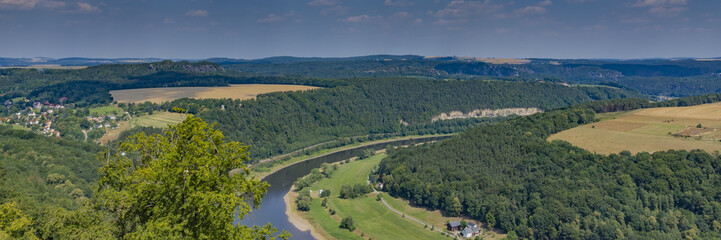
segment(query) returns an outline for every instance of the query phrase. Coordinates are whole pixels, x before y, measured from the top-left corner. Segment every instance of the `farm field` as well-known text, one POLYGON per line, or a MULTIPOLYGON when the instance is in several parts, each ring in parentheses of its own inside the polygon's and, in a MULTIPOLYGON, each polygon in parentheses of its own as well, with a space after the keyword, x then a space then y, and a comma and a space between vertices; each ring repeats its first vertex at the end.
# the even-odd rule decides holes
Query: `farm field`
POLYGON ((155 103, 160 103, 182 98, 189 98, 204 99, 211 98, 222 99, 226 98, 239 99, 251 99, 260 94, 266 93, 288 91, 298 91, 316 89, 319 87, 299 85, 267 84, 239 84, 226 87, 177 87, 132 89, 110 91, 113 98, 120 103, 140 103, 148 101, 155 103))
POLYGON ((166 128, 169 124, 171 125, 179 123, 183 120, 184 117, 183 114, 177 113, 156 111, 151 115, 146 115, 139 117, 134 118, 129 121, 129 128, 133 128, 139 126, 143 127, 147 127, 166 128))
MULTIPOLYGON (((355 199, 339 199, 338 194, 342 185, 365 183, 368 175, 386 155, 381 153, 364 160, 355 160, 341 165, 329 178, 325 178, 312 185, 308 189, 313 190, 313 198, 310 211, 306 212, 296 211, 295 206, 291 206, 292 211, 298 213, 311 223, 316 228, 322 228, 319 234, 329 239, 439 239, 445 237, 439 232, 431 229, 431 225, 436 229, 444 230, 446 221, 452 221, 460 219, 444 217, 439 211, 428 211, 423 208, 411 207, 406 200, 394 198, 385 193, 381 193, 384 200, 391 206, 409 216, 429 224, 427 227, 402 216, 392 211, 381 202, 376 200, 376 193, 371 193, 355 199), (320 189, 331 191, 331 195, 327 197, 327 206, 336 211, 336 215, 330 215, 327 209, 321 206, 322 198, 318 198, 317 194, 320 189), (353 232, 338 227, 341 219, 352 215, 357 229, 353 232)), ((501 239, 502 235, 486 233, 483 239, 501 239)))
POLYGON ((98 140, 102 144, 106 144, 118 138, 120 134, 124 131, 138 126, 142 127, 144 126, 160 128, 166 128, 170 124, 177 124, 183 120, 183 115, 179 113, 175 113, 167 112, 156 111, 153 115, 146 115, 139 117, 133 118, 128 121, 118 121, 118 128, 109 130, 98 140))
POLYGON ((106 106, 98 107, 89 109, 91 115, 110 115, 119 116, 123 114, 124 110, 114 105, 108 105, 106 106))
POLYGON ((721 103, 715 103, 688 107, 671 107, 644 109, 621 113, 598 114, 600 121, 570 129, 550 136, 549 140, 561 139, 593 152, 605 154, 616 153, 627 150, 633 153, 644 152, 653 152, 673 149, 678 150, 684 149, 686 150, 701 149, 708 152, 721 151, 721 112, 721 103))

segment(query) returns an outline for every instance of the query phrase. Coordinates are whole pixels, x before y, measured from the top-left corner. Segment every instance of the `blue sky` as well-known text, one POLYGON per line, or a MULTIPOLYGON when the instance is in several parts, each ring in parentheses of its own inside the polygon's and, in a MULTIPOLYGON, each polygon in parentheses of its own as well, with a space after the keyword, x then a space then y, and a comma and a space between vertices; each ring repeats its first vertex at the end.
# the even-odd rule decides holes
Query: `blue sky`
POLYGON ((590 58, 709 57, 721 57, 721 0, 514 0, 454 0, 256 0, 234 1, 208 0, 109 0, 105 1, 83 0, 0 0, 0 57, 109 57, 206 58, 210 57, 259 58, 273 56, 309 56, 334 57, 379 54, 413 54, 434 56, 590 58))

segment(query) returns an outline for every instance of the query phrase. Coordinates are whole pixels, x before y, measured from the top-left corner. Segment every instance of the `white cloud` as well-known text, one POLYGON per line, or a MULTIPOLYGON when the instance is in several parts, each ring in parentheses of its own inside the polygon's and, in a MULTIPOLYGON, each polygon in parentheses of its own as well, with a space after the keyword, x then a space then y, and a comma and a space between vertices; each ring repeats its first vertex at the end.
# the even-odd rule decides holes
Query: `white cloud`
POLYGON ((433 23, 433 24, 440 25, 452 25, 461 23, 465 23, 468 21, 465 19, 454 20, 444 19, 440 19, 434 22, 433 23))
POLYGON ((503 5, 493 3, 489 0, 478 1, 474 1, 454 0, 448 4, 445 8, 435 11, 431 11, 430 14, 438 18, 455 17, 457 18, 478 15, 489 15, 498 12, 503 9, 503 5))
POLYGON ((82 2, 78 2, 77 5, 79 9, 80 12, 88 13, 97 12, 101 12, 100 8, 96 6, 92 6, 91 4, 82 2))
POLYGON ((347 17, 347 18, 341 20, 343 21, 355 23, 363 22, 367 22, 373 20, 382 18, 379 16, 370 16, 366 14, 363 14, 363 15, 347 17))
POLYGON ((663 16, 674 16, 686 10, 688 8, 682 7, 670 7, 658 6, 650 9, 649 12, 655 14, 663 16))
POLYGON ((210 13, 206 10, 196 9, 192 9, 185 13, 185 16, 198 17, 202 17, 210 15, 208 14, 210 13))
POLYGON ((642 7, 646 7, 651 6, 651 7, 655 6, 672 5, 685 5, 687 4, 687 0, 639 0, 632 6, 642 7))
POLYGON ((338 3, 338 1, 334 0, 315 0, 310 2, 309 1, 308 5, 315 6, 329 6, 334 5, 338 3))
POLYGON ((371 19, 371 17, 367 15, 363 14, 365 15, 354 16, 346 18, 345 20, 349 22, 361 22, 366 21, 370 19, 371 19))
POLYGON ((384 3, 384 5, 389 6, 411 6, 415 5, 415 2, 408 0, 395 0, 397 1, 389 0, 385 0, 384 3))
POLYGON ((263 18, 257 20, 258 23, 264 23, 279 22, 285 19, 283 16, 279 16, 274 14, 269 14, 269 15, 263 18))
POLYGON ((552 1, 550 0, 546 0, 541 2, 537 5, 542 6, 547 6, 552 4, 552 1))
POLYGON ((688 4, 687 0, 638 0, 630 6, 637 7, 648 8, 648 12, 655 15, 665 17, 675 16, 684 11, 688 9, 684 6, 688 4))
POLYGON ((416 24, 422 24, 423 22, 423 20, 419 18, 417 19, 415 19, 414 22, 416 24))
POLYGON ((59 8, 65 6, 65 2, 61 1, 45 0, 0 0, 0 8, 7 9, 15 9, 15 8, 23 10, 28 10, 36 8, 34 7, 53 8, 59 8))
POLYGON ((266 23, 279 22, 283 21, 288 17, 294 16, 295 14, 294 10, 289 12, 283 15, 270 14, 263 18, 258 19, 257 22, 260 23, 266 23))
POLYGON ((411 14, 407 12, 403 11, 399 12, 397 12, 393 14, 393 17, 400 18, 406 18, 410 16, 411 16, 411 14))
POLYGON ((521 14, 539 14, 547 12, 545 11, 547 10, 543 7, 539 6, 527 6, 525 7, 520 9, 516 9, 514 12, 514 13, 521 14))

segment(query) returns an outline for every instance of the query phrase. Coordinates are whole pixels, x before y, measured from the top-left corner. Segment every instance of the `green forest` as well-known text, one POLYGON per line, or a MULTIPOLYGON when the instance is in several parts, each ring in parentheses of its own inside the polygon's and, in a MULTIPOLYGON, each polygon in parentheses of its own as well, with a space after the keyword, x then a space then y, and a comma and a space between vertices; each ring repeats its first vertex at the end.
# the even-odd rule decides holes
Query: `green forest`
POLYGON ((289 152, 319 143, 355 136, 376 135, 386 136, 446 133, 459 132, 487 122, 506 118, 461 119, 431 122, 432 118, 442 113, 453 111, 469 112, 476 109, 488 109, 530 107, 549 109, 597 100, 633 97, 639 95, 620 89, 602 86, 586 87, 570 87, 547 83, 469 80, 420 80, 411 78, 395 77, 397 78, 359 79, 347 86, 301 92, 274 93, 261 95, 256 100, 199 100, 181 99, 163 105, 164 109, 182 108, 210 122, 218 123, 217 127, 230 139, 252 145, 251 158, 262 158, 289 152))
MULTIPOLYGON (((365 58, 338 60, 277 58, 262 62, 171 62, 101 65, 78 70, 0 69, 0 102, 10 101, 0 112, 4 116, 33 110, 34 102, 62 103, 66 108, 55 112, 62 117, 53 122, 63 137, 48 137, 7 125, 0 125, 0 238, 59 239, 150 238, 169 235, 181 238, 236 238, 242 233, 262 238, 285 237, 270 227, 231 227, 232 204, 241 205, 239 215, 258 205, 267 185, 222 174, 264 159, 322 143, 332 146, 396 136, 461 133, 447 141, 388 152, 390 156, 382 161, 377 173, 385 191, 424 207, 441 210, 452 216, 468 216, 525 239, 717 239, 721 230, 721 156, 699 151, 670 151, 653 153, 598 155, 560 141, 546 142, 548 135, 596 120, 594 114, 656 107, 687 106, 721 101, 720 93, 651 103, 649 95, 677 96, 721 92, 716 75, 720 70, 714 63, 634 61, 623 64, 593 61, 567 60, 558 67, 541 58, 531 60, 540 64, 500 65, 462 61, 453 58, 428 60, 411 56, 386 56, 389 62, 365 58), (314 91, 265 93, 252 100, 210 99, 181 99, 160 104, 121 104, 116 106, 134 117, 159 111, 185 112, 197 116, 167 130, 142 126, 121 133, 109 146, 84 142, 83 129, 89 128, 90 107, 105 106, 113 102, 109 90, 151 87, 190 86, 221 86, 246 83, 278 83, 320 86, 314 91), (479 109, 525 108, 539 108, 546 112, 524 117, 471 118, 433 121, 435 116, 453 111, 466 113, 479 109), (197 188, 199 195, 177 194, 176 187, 185 183, 184 172, 209 185, 197 188), (242 205, 234 189, 206 187, 216 183, 231 183, 252 192, 253 198, 242 205), (196 168, 204 163, 187 161, 186 155, 196 160, 212 162, 218 168, 196 168), (212 202, 218 209, 202 207, 212 202), (198 210, 198 215, 189 214, 190 209, 198 210)), ((349 199, 369 190, 348 184, 340 194, 349 199)), ((100 137, 105 130, 88 133, 89 142, 100 137)))
POLYGON ((450 57, 432 58, 423 58, 419 56, 368 56, 360 58, 332 59, 288 59, 284 61, 271 59, 254 61, 236 62, 225 60, 210 60, 219 63, 228 69, 265 75, 296 77, 300 76, 322 78, 342 78, 349 79, 370 77, 411 76, 426 79, 460 79, 494 77, 514 81, 521 79, 529 81, 540 81, 549 77, 558 79, 568 83, 585 84, 612 83, 630 88, 645 94, 662 96, 681 97, 721 92, 721 64, 717 61, 698 61, 690 59, 608 60, 538 59, 531 59, 529 64, 493 64, 461 58, 450 57))
POLYGON ((663 106, 683 106, 721 101, 721 95, 714 94, 658 103, 629 99, 602 101, 560 109, 470 130, 446 141, 407 149, 396 150, 381 162, 378 172, 386 192, 408 199, 418 205, 441 210, 452 216, 466 215, 523 238, 542 239, 718 239, 721 228, 721 173, 721 156, 697 150, 631 154, 627 151, 606 156, 592 153, 562 141, 547 142, 546 138, 551 134, 583 124, 594 122, 595 112, 663 106))

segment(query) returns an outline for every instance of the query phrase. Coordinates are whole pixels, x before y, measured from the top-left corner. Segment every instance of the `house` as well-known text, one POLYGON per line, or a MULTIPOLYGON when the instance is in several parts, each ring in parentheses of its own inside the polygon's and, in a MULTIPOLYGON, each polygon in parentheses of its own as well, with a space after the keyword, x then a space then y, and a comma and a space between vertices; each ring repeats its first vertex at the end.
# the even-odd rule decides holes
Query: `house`
POLYGON ((462 229, 461 226, 461 221, 460 220, 458 221, 449 222, 447 226, 447 227, 449 231, 457 231, 462 229))
POLYGON ((476 224, 472 223, 468 223, 466 229, 465 227, 461 233, 462 236, 466 238, 470 238, 480 234, 480 229, 476 224))
POLYGON ((42 108, 43 104, 42 106, 42 103, 38 102, 34 102, 33 105, 34 108, 38 109, 42 108))

